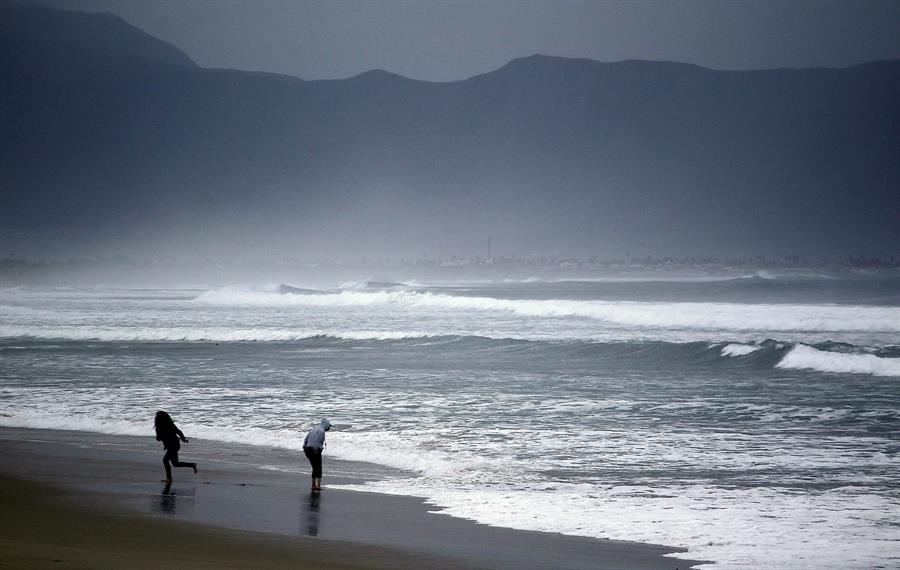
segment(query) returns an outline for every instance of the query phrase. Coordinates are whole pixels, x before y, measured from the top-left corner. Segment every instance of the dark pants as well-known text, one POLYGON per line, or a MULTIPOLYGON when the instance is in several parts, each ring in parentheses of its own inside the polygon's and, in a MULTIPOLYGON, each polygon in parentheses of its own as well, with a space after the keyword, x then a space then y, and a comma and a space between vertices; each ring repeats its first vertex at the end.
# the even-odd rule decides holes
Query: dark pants
POLYGON ((163 459, 163 463, 165 468, 167 480, 171 480, 172 476, 170 464, 175 467, 186 467, 195 468, 197 463, 180 462, 178 456, 178 448, 174 449, 167 449, 163 459))
POLYGON ((322 477, 322 449, 311 447, 305 447, 304 452, 312 467, 312 478, 314 479, 322 477))

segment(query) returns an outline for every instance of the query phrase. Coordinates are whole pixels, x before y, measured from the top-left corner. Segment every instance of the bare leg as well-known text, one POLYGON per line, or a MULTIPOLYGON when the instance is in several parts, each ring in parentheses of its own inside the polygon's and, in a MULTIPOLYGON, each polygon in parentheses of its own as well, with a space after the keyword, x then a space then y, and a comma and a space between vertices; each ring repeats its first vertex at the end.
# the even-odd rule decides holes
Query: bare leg
POLYGON ((171 469, 169 465, 170 461, 172 466, 177 467, 188 467, 192 468, 195 475, 198 471, 196 463, 184 462, 179 461, 178 455, 178 451, 168 450, 163 458, 163 462, 166 469, 167 477, 167 481, 171 482, 172 478, 171 469))
POLYGON ((303 449, 312 467, 312 484, 311 489, 315 491, 321 489, 322 465, 322 450, 308 447, 303 449))
POLYGON ((172 483, 172 475, 171 468, 169 463, 170 459, 170 455, 168 451, 167 451, 163 458, 163 464, 165 469, 166 475, 165 483, 172 483))

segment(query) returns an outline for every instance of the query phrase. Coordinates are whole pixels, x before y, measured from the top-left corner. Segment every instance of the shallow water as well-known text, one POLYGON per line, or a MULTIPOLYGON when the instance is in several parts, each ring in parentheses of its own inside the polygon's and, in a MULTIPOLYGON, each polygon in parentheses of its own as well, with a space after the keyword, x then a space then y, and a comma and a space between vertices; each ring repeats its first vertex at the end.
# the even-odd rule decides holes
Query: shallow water
POLYGON ((327 451, 335 457, 372 462, 397 469, 389 478, 365 484, 363 489, 425 497, 444 513, 502 526, 684 546, 691 557, 713 560, 722 568, 865 568, 900 564, 900 470, 900 282, 888 279, 751 279, 718 281, 473 283, 377 289, 358 287, 282 295, 273 287, 233 287, 210 290, 20 289, 0 290, 0 424, 142 435, 151 432, 153 411, 167 408, 190 437, 299 448, 304 431, 325 414, 335 422, 327 451))

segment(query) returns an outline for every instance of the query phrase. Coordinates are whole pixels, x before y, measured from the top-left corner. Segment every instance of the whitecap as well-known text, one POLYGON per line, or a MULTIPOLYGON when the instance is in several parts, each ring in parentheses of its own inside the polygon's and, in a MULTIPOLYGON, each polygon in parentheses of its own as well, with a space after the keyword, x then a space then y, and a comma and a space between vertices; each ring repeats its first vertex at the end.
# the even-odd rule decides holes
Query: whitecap
POLYGON ((724 346, 721 350, 722 356, 737 357, 745 356, 754 352, 758 351, 761 347, 757 345, 750 345, 734 343, 724 346))
POLYGON ((797 345, 775 366, 786 369, 810 369, 830 373, 868 374, 876 376, 900 377, 900 358, 884 358, 869 354, 853 354, 822 351, 806 345, 797 345))

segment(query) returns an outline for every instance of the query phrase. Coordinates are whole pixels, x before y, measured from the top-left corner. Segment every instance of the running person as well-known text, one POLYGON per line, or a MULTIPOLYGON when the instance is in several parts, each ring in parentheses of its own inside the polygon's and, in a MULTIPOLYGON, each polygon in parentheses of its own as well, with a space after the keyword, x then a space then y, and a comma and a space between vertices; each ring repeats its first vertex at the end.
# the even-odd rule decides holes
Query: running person
POLYGON ((192 463, 179 461, 178 454, 181 442, 189 443, 189 441, 177 427, 167 412, 163 411, 157 411, 154 421, 157 441, 162 441, 166 451, 163 460, 166 473, 166 483, 172 483, 172 477, 171 466, 178 467, 191 467, 196 475, 197 472, 197 463, 192 463))

